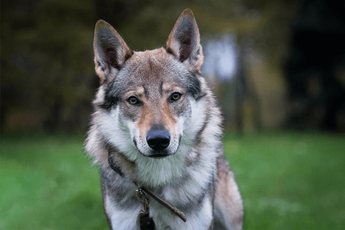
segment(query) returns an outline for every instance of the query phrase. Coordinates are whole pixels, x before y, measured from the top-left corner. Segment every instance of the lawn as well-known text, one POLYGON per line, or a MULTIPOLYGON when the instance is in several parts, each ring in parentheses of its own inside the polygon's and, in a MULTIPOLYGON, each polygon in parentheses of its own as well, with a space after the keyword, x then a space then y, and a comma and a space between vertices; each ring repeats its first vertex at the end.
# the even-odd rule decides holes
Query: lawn
MULTIPOLYGON (((245 216, 244 229, 345 229, 345 136, 338 134, 283 132, 263 132, 243 135, 227 133, 224 138, 224 145, 227 158, 230 162, 244 200, 245 216)), ((4 135, 1 137, 0 170, 0 226, 1 230, 89 229, 108 229, 103 211, 98 170, 97 166, 91 166, 91 160, 86 157, 83 150, 84 135, 80 133, 67 133, 48 136, 42 133, 4 135)))

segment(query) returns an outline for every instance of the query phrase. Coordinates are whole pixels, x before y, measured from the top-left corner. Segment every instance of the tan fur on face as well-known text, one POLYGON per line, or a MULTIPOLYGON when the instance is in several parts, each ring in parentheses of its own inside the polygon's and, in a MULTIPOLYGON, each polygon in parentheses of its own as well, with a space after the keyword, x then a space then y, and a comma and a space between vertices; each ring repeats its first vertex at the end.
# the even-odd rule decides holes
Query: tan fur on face
POLYGON ((164 83, 162 87, 163 91, 167 94, 171 94, 173 92, 178 92, 183 94, 185 93, 184 89, 181 88, 176 85, 176 83, 164 83))
MULTIPOLYGON (((169 80, 173 73, 169 68, 173 68, 170 60, 174 58, 163 49, 151 50, 153 51, 135 52, 133 55, 128 61, 128 66, 135 66, 128 74, 133 77, 133 78, 128 81, 132 81, 139 85, 143 85, 124 94, 123 100, 127 100, 131 95, 139 98, 142 104, 140 107, 140 112, 139 117, 135 123, 136 126, 139 130, 139 138, 143 140, 153 125, 162 125, 169 131, 170 135, 175 135, 175 129, 177 124, 177 120, 171 107, 171 103, 167 100, 173 92, 178 92, 182 94, 186 94, 185 90, 178 86, 178 84, 172 80, 169 80), (163 84, 157 84, 157 82, 161 82, 163 84)), ((182 98, 181 98, 178 103, 182 103, 182 98)))
POLYGON ((142 87, 140 87, 135 90, 128 91, 128 92, 124 94, 123 99, 123 100, 127 100, 129 97, 134 96, 140 99, 141 99, 141 98, 144 94, 144 88, 142 87))
POLYGON ((175 135, 175 128, 177 121, 172 112, 170 104, 166 99, 166 94, 161 99, 161 101, 156 102, 155 104, 156 100, 152 102, 147 101, 142 103, 141 109, 140 116, 137 122, 135 122, 136 127, 138 128, 140 133, 139 136, 140 139, 144 139, 149 131, 153 125, 162 125, 168 130, 171 135, 175 135))
POLYGON ((151 123, 153 119, 153 115, 152 110, 148 104, 147 103, 143 103, 145 104, 141 107, 141 112, 139 120, 135 124, 136 126, 139 130, 139 138, 141 139, 145 139, 146 137, 146 135, 150 129, 151 123))
POLYGON ((162 120, 164 125, 167 129, 171 135, 175 135, 175 127, 177 123, 177 121, 173 115, 171 108, 168 102, 164 102, 162 108, 162 120))

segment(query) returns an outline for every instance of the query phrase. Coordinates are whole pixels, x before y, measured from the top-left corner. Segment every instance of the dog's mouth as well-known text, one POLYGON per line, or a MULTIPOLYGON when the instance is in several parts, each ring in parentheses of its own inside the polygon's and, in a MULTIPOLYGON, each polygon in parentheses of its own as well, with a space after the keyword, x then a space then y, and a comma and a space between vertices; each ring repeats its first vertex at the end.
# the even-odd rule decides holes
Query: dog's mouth
POLYGON ((147 155, 147 157, 159 159, 169 156, 171 155, 169 154, 159 153, 157 154, 147 155))
POLYGON ((146 157, 148 157, 158 159, 164 158, 168 156, 172 155, 174 154, 169 154, 168 151, 163 151, 165 150, 161 151, 157 152, 158 151, 148 151, 148 154, 145 154, 141 151, 140 150, 137 145, 136 141, 134 141, 134 143, 136 147, 140 154, 146 157))
POLYGON ((152 151, 152 150, 150 151, 146 154, 145 155, 146 157, 158 159, 164 158, 170 156, 174 154, 173 152, 173 154, 170 152, 166 150, 156 151, 152 151))

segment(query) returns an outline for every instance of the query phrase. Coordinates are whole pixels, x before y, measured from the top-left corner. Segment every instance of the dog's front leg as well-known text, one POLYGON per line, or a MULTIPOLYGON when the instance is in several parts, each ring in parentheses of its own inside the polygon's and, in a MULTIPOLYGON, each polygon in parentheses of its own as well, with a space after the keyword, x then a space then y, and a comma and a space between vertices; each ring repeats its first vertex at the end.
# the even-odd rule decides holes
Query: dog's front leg
POLYGON ((112 230, 139 230, 138 216, 142 208, 140 203, 130 205, 126 207, 122 205, 116 203, 109 195, 105 195, 104 200, 104 207, 108 222, 112 230))

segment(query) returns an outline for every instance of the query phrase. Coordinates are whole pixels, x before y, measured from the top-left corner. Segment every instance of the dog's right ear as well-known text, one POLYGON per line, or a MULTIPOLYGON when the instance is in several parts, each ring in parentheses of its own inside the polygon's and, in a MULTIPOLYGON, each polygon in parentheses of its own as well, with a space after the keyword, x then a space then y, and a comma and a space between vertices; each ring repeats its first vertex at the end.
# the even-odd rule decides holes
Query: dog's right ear
POLYGON ((103 20, 99 20, 96 24, 95 28, 94 39, 94 49, 95 59, 94 57, 95 65, 95 69, 98 76, 100 77, 101 83, 105 82, 109 78, 114 77, 118 71, 122 66, 127 59, 132 56, 132 52, 126 44, 122 38, 112 26, 103 20))

